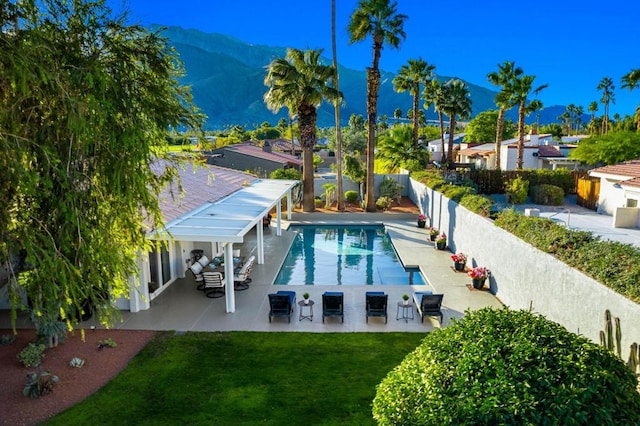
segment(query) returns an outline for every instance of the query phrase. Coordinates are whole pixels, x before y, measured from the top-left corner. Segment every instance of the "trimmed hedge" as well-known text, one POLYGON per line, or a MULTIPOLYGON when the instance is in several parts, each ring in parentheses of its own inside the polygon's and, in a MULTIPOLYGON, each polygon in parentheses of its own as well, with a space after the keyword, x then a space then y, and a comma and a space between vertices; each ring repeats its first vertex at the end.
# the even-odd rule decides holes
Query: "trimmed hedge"
POLYGON ((536 186, 532 187, 531 194, 532 199, 535 204, 548 205, 563 205, 564 195, 563 189, 559 187, 554 185, 545 184, 541 184, 536 186))
POLYGON ((590 232, 572 230, 562 226, 547 218, 528 217, 511 210, 505 210, 499 214, 494 224, 543 251, 549 253, 570 266, 586 274, 615 291, 636 302, 640 301, 640 252, 635 246, 618 242, 601 240, 590 232))
POLYGON ((462 319, 455 320, 444 329, 438 329, 428 334, 415 351, 410 354, 378 385, 373 404, 373 416, 380 425, 550 424, 637 424, 640 417, 640 395, 636 390, 637 380, 629 368, 609 350, 569 331, 558 324, 530 312, 486 308, 476 311, 467 311, 462 319))

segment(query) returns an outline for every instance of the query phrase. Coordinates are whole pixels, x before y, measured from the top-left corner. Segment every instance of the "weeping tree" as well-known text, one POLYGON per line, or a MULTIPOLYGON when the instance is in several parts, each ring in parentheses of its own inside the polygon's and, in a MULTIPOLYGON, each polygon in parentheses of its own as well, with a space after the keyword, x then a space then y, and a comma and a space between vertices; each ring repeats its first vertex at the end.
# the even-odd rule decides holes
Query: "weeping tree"
POLYGON ((108 326, 117 310, 113 299, 130 293, 130 279, 137 274, 137 256, 150 247, 145 235, 151 227, 163 227, 157 194, 177 176, 177 168, 169 164, 166 137, 170 129, 198 128, 203 120, 192 104, 188 90, 177 83, 182 69, 178 58, 160 35, 126 23, 126 16, 115 17, 103 1, 26 0, 1 3, 0 63, 0 241, 1 285, 8 285, 14 322, 22 301, 27 299, 34 319, 45 327, 61 320, 70 328, 92 307, 101 306, 100 319, 108 326), (163 168, 153 168, 154 163, 167 159, 163 168))

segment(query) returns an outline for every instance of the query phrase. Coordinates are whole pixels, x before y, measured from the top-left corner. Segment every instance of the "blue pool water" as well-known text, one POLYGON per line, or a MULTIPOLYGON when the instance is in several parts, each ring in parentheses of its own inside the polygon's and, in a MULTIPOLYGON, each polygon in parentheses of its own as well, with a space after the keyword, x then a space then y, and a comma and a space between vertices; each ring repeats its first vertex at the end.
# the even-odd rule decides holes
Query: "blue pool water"
POLYGON ((393 285, 424 284, 421 274, 417 271, 405 270, 398 258, 389 236, 382 226, 348 226, 344 225, 316 226, 303 225, 290 227, 288 232, 296 232, 293 243, 273 284, 281 285, 393 285))

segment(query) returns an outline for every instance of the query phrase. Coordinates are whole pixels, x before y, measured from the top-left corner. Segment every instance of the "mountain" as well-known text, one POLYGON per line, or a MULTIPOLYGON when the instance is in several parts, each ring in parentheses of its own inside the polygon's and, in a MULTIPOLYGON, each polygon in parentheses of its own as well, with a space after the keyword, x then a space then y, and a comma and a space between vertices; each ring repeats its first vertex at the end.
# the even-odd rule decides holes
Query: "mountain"
MULTIPOLYGON (((202 32, 197 30, 178 27, 162 27, 153 25, 151 31, 161 30, 169 45, 175 48, 185 66, 186 75, 180 79, 181 83, 191 87, 195 104, 209 117, 205 129, 214 130, 237 124, 251 129, 265 121, 274 125, 281 117, 286 117, 287 109, 283 107, 277 115, 267 109, 262 98, 267 89, 263 82, 266 72, 266 67, 272 60, 286 55, 286 48, 250 44, 226 35, 202 32)), ((352 70, 339 65, 340 77, 340 88, 345 97, 345 105, 340 112, 345 125, 352 114, 366 115, 366 70, 352 70)), ((382 71, 378 102, 378 116, 387 115, 392 122, 395 108, 401 108, 404 116, 412 106, 412 97, 407 92, 397 93, 393 90, 392 81, 396 74, 382 71)), ((467 83, 472 101, 473 116, 480 112, 495 108, 494 99, 497 92, 474 84, 467 83)), ((334 110, 332 105, 323 102, 318 111, 318 127, 334 126, 334 110)), ((540 111, 539 124, 558 122, 557 118, 566 108, 562 106, 555 106, 540 111)), ((427 113, 427 120, 438 119, 432 107, 427 113)), ((517 109, 507 112, 507 117, 517 121, 517 109)), ((526 119, 528 123, 536 122, 537 116, 533 114, 526 119)), ((446 81, 451 77, 438 76, 439 80, 446 81)))

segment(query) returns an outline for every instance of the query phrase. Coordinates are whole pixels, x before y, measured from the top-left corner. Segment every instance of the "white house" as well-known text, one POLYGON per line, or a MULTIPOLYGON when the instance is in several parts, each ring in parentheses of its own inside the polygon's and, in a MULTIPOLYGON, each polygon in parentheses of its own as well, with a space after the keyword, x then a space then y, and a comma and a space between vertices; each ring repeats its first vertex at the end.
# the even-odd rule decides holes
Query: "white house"
POLYGON ((640 210, 638 207, 640 203, 640 159, 625 162, 618 164, 601 167, 589 171, 590 176, 596 177, 600 178, 600 185, 597 212, 607 214, 613 216, 614 227, 629 228, 640 227, 640 210))
MULTIPOLYGON (((575 170, 579 165, 579 161, 568 158, 569 153, 576 145, 561 145, 556 141, 553 140, 551 134, 545 134, 539 135, 535 132, 525 136, 523 155, 523 169, 547 169, 554 170, 558 168, 567 168, 575 170)), ((517 164, 518 138, 513 138, 502 142, 501 149, 500 168, 503 170, 516 170, 517 164)))
MULTIPOLYGON (((442 143, 441 138, 429 141, 426 144, 426 148, 429 152, 431 156, 431 160, 437 162, 443 161, 442 148, 442 143)), ((466 134, 464 132, 459 134, 454 134, 453 145, 453 150, 460 146, 462 140, 466 134)), ((449 134, 445 132, 444 138, 445 142, 444 147, 447 151, 449 144, 449 134)), ((454 155, 455 157, 455 150, 454 155)))

